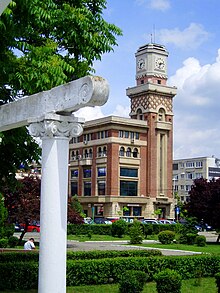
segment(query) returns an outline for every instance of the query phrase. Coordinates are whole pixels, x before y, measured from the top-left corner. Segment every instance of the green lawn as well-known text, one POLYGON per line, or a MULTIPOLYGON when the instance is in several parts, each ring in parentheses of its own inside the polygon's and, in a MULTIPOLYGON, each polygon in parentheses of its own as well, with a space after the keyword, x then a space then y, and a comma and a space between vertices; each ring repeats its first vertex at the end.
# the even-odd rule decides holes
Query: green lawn
POLYGON ((220 254, 220 243, 207 243, 205 247, 199 247, 196 245, 177 244, 166 244, 166 245, 158 243, 159 244, 155 243, 156 244, 141 244, 141 246, 152 248, 166 249, 179 250, 191 251, 198 252, 216 254, 220 254))
MULTIPOLYGON (((125 235, 123 238, 115 237, 108 235, 99 235, 93 234, 91 238, 90 238, 86 235, 68 235, 67 239, 69 240, 84 241, 121 241, 130 240, 130 239, 129 235, 125 235)), ((151 235, 153 236, 148 236, 147 240, 157 240, 157 235, 151 235)))
MULTIPOLYGON (((200 284, 198 284, 198 280, 194 279, 188 280, 183 280, 181 293, 217 293, 217 289, 214 278, 204 278, 200 280, 200 284)), ((118 293, 118 286, 119 285, 116 284, 112 285, 101 285, 97 286, 93 285, 87 286, 67 287, 67 293, 118 293)), ((143 293, 157 293, 156 288, 156 284, 153 282, 151 282, 146 284, 144 288, 143 293)), ((16 291, 12 290, 14 291, 5 291, 3 292, 12 293, 37 293, 37 290, 30 290, 26 291, 24 290, 20 291, 16 291)))

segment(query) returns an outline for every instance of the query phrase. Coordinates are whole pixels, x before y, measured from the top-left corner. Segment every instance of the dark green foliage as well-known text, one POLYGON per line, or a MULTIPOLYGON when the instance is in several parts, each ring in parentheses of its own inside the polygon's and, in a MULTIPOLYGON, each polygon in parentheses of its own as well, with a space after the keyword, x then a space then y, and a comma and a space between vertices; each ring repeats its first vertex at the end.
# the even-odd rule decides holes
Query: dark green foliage
POLYGON ((124 220, 120 219, 120 220, 113 222, 111 226, 112 226, 112 236, 124 237, 122 236, 126 234, 127 234, 128 229, 128 225, 127 224, 124 220))
POLYGON ((95 225, 87 224, 68 224, 67 227, 67 234, 70 235, 86 235, 89 233, 99 235, 112 235, 112 225, 100 224, 93 224, 95 225))
POLYGON ((130 244, 141 244, 143 240, 144 237, 140 221, 136 220, 133 223, 133 224, 129 231, 130 239, 130 244))
MULTIPOLYGON (((87 251, 69 252, 67 255, 67 259, 70 260, 97 259, 109 258, 126 257, 145 257, 162 256, 162 255, 161 251, 157 250, 134 250, 112 251, 105 250, 107 251, 87 251)), ((1 261, 1 257, 0 259, 1 261)))
POLYGON ((4 289, 12 290, 23 289, 25 290, 37 288, 38 280, 38 263, 36 262, 28 262, 28 266, 26 262, 20 262, 12 263, 8 262, 10 263, 1 263, 0 266, 0 276, 1 274, 0 283, 0 290, 6 290, 4 289))
POLYGON ((18 241, 19 241, 17 237, 13 236, 10 236, 8 239, 8 246, 11 248, 13 248, 17 246, 18 245, 18 241))
MULTIPOLYGON (((195 255, 197 256, 193 256, 143 257, 122 257, 85 260, 67 260, 67 286, 74 286, 96 284, 117 283, 120 279, 123 273, 128 270, 139 270, 146 273, 148 281, 152 281, 155 274, 167 268, 173 269, 179 273, 183 279, 195 278, 198 274, 198 268, 200 271, 202 276, 207 277, 213 277, 219 271, 220 263, 220 256, 195 255)), ((21 262, 20 258, 18 261, 6 262, 3 263, 0 255, 0 289, 22 289, 35 288, 37 279, 37 269, 38 265, 37 261, 33 262, 30 257, 27 267, 27 262, 21 262)), ((35 253, 26 253, 23 254, 24 259, 31 254, 32 258, 35 253)))
POLYGON ((181 282, 182 280, 180 274, 175 271, 176 270, 166 269, 154 275, 154 279, 156 282, 157 293, 181 293, 181 282))
POLYGON ((172 231, 166 230, 168 231, 163 231, 158 234, 158 240, 163 244, 170 244, 172 241, 173 243, 173 241, 175 237, 175 233, 172 231))
POLYGON ((206 237, 202 235, 198 235, 197 237, 196 235, 195 242, 198 246, 202 247, 206 245, 206 237))
POLYGON ((190 193, 190 200, 185 207, 190 215, 197 218, 198 222, 202 221, 205 223, 207 223, 216 229, 220 229, 220 219, 219 215, 220 199, 220 179, 213 179, 209 181, 203 178, 194 180, 190 193))
POLYGON ((218 293, 220 293, 220 272, 219 272, 215 274, 215 281, 218 289, 218 293))
POLYGON ((195 242, 195 240, 197 236, 197 234, 191 233, 187 233, 186 236, 187 244, 189 245, 193 245, 195 242))
POLYGON ((8 239, 6 238, 1 238, 0 241, 0 248, 6 248, 8 245, 8 239))
POLYGON ((5 230, 6 222, 8 214, 7 210, 5 206, 4 199, 1 193, 0 194, 0 238, 4 237, 5 235, 5 230))
POLYGON ((122 293, 139 293, 143 291, 144 284, 146 283, 146 275, 144 272, 140 271, 129 270, 124 273, 119 281, 119 292, 122 293))

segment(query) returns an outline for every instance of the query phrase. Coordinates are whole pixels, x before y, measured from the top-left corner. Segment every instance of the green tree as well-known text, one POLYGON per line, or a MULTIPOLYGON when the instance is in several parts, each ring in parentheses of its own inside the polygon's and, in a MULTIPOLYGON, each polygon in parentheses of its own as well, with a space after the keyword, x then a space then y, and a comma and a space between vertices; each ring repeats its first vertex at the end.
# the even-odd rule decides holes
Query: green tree
MULTIPOLYGON (((40 92, 81 77, 93 72, 93 62, 96 60, 101 60, 101 56, 105 53, 112 51, 114 46, 117 45, 116 37, 121 35, 121 30, 113 24, 107 23, 102 16, 103 11, 106 7, 106 0, 15 0, 10 3, 8 7, 0 17, 0 46, 1 50, 0 57, 0 105, 13 101, 25 95, 29 95, 40 92)), ((0 151, 0 161, 8 159, 7 153, 8 141, 10 141, 10 147, 14 151, 11 160, 0 166, 0 188, 7 183, 21 163, 29 163, 33 158, 37 161, 40 155, 38 147, 34 140, 30 138, 26 130, 12 130, 1 134, 0 151), (13 161, 14 156, 18 159, 13 161)))
POLYGON ((0 238, 2 238, 5 234, 5 227, 7 219, 8 214, 7 211, 7 210, 4 203, 4 199, 1 193, 0 194, 0 238))

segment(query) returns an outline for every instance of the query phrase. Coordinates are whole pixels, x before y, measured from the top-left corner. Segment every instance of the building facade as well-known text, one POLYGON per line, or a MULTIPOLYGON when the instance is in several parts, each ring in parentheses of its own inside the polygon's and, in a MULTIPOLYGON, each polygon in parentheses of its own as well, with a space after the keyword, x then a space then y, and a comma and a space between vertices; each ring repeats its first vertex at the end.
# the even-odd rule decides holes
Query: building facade
POLYGON ((174 160, 173 163, 173 190, 178 193, 179 197, 182 202, 189 202, 189 192, 191 189, 192 184, 193 186, 193 181, 196 179, 202 178, 210 180, 213 178, 220 178, 220 159, 218 159, 214 157, 202 157, 182 159, 174 160))
POLYGON ((77 194, 87 216, 94 217, 107 217, 111 218, 123 216, 129 219, 138 218, 155 218, 154 211, 161 208, 161 218, 174 218, 174 203, 172 185, 173 123, 173 98, 176 94, 176 88, 167 85, 167 61, 168 53, 164 46, 156 44, 148 44, 139 48, 136 53, 136 86, 127 89, 126 93, 130 100, 130 118, 111 116, 86 122, 84 126, 84 131, 81 137, 73 139, 70 143, 69 194, 73 195, 77 194))

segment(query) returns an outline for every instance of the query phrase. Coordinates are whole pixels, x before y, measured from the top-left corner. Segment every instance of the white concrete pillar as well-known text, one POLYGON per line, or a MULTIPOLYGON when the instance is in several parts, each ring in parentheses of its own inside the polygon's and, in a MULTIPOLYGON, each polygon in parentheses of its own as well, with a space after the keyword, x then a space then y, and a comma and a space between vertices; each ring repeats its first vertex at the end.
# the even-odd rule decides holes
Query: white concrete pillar
POLYGON ((73 136, 79 136, 82 132, 82 127, 80 123, 76 123, 76 118, 72 118, 58 115, 50 115, 50 119, 44 119, 43 121, 32 123, 29 128, 31 135, 42 137, 42 170, 41 193, 40 222, 41 229, 40 236, 39 276, 38 283, 38 293, 66 293, 66 258, 67 236, 67 221, 68 179, 68 164, 69 142, 69 138, 73 136))

